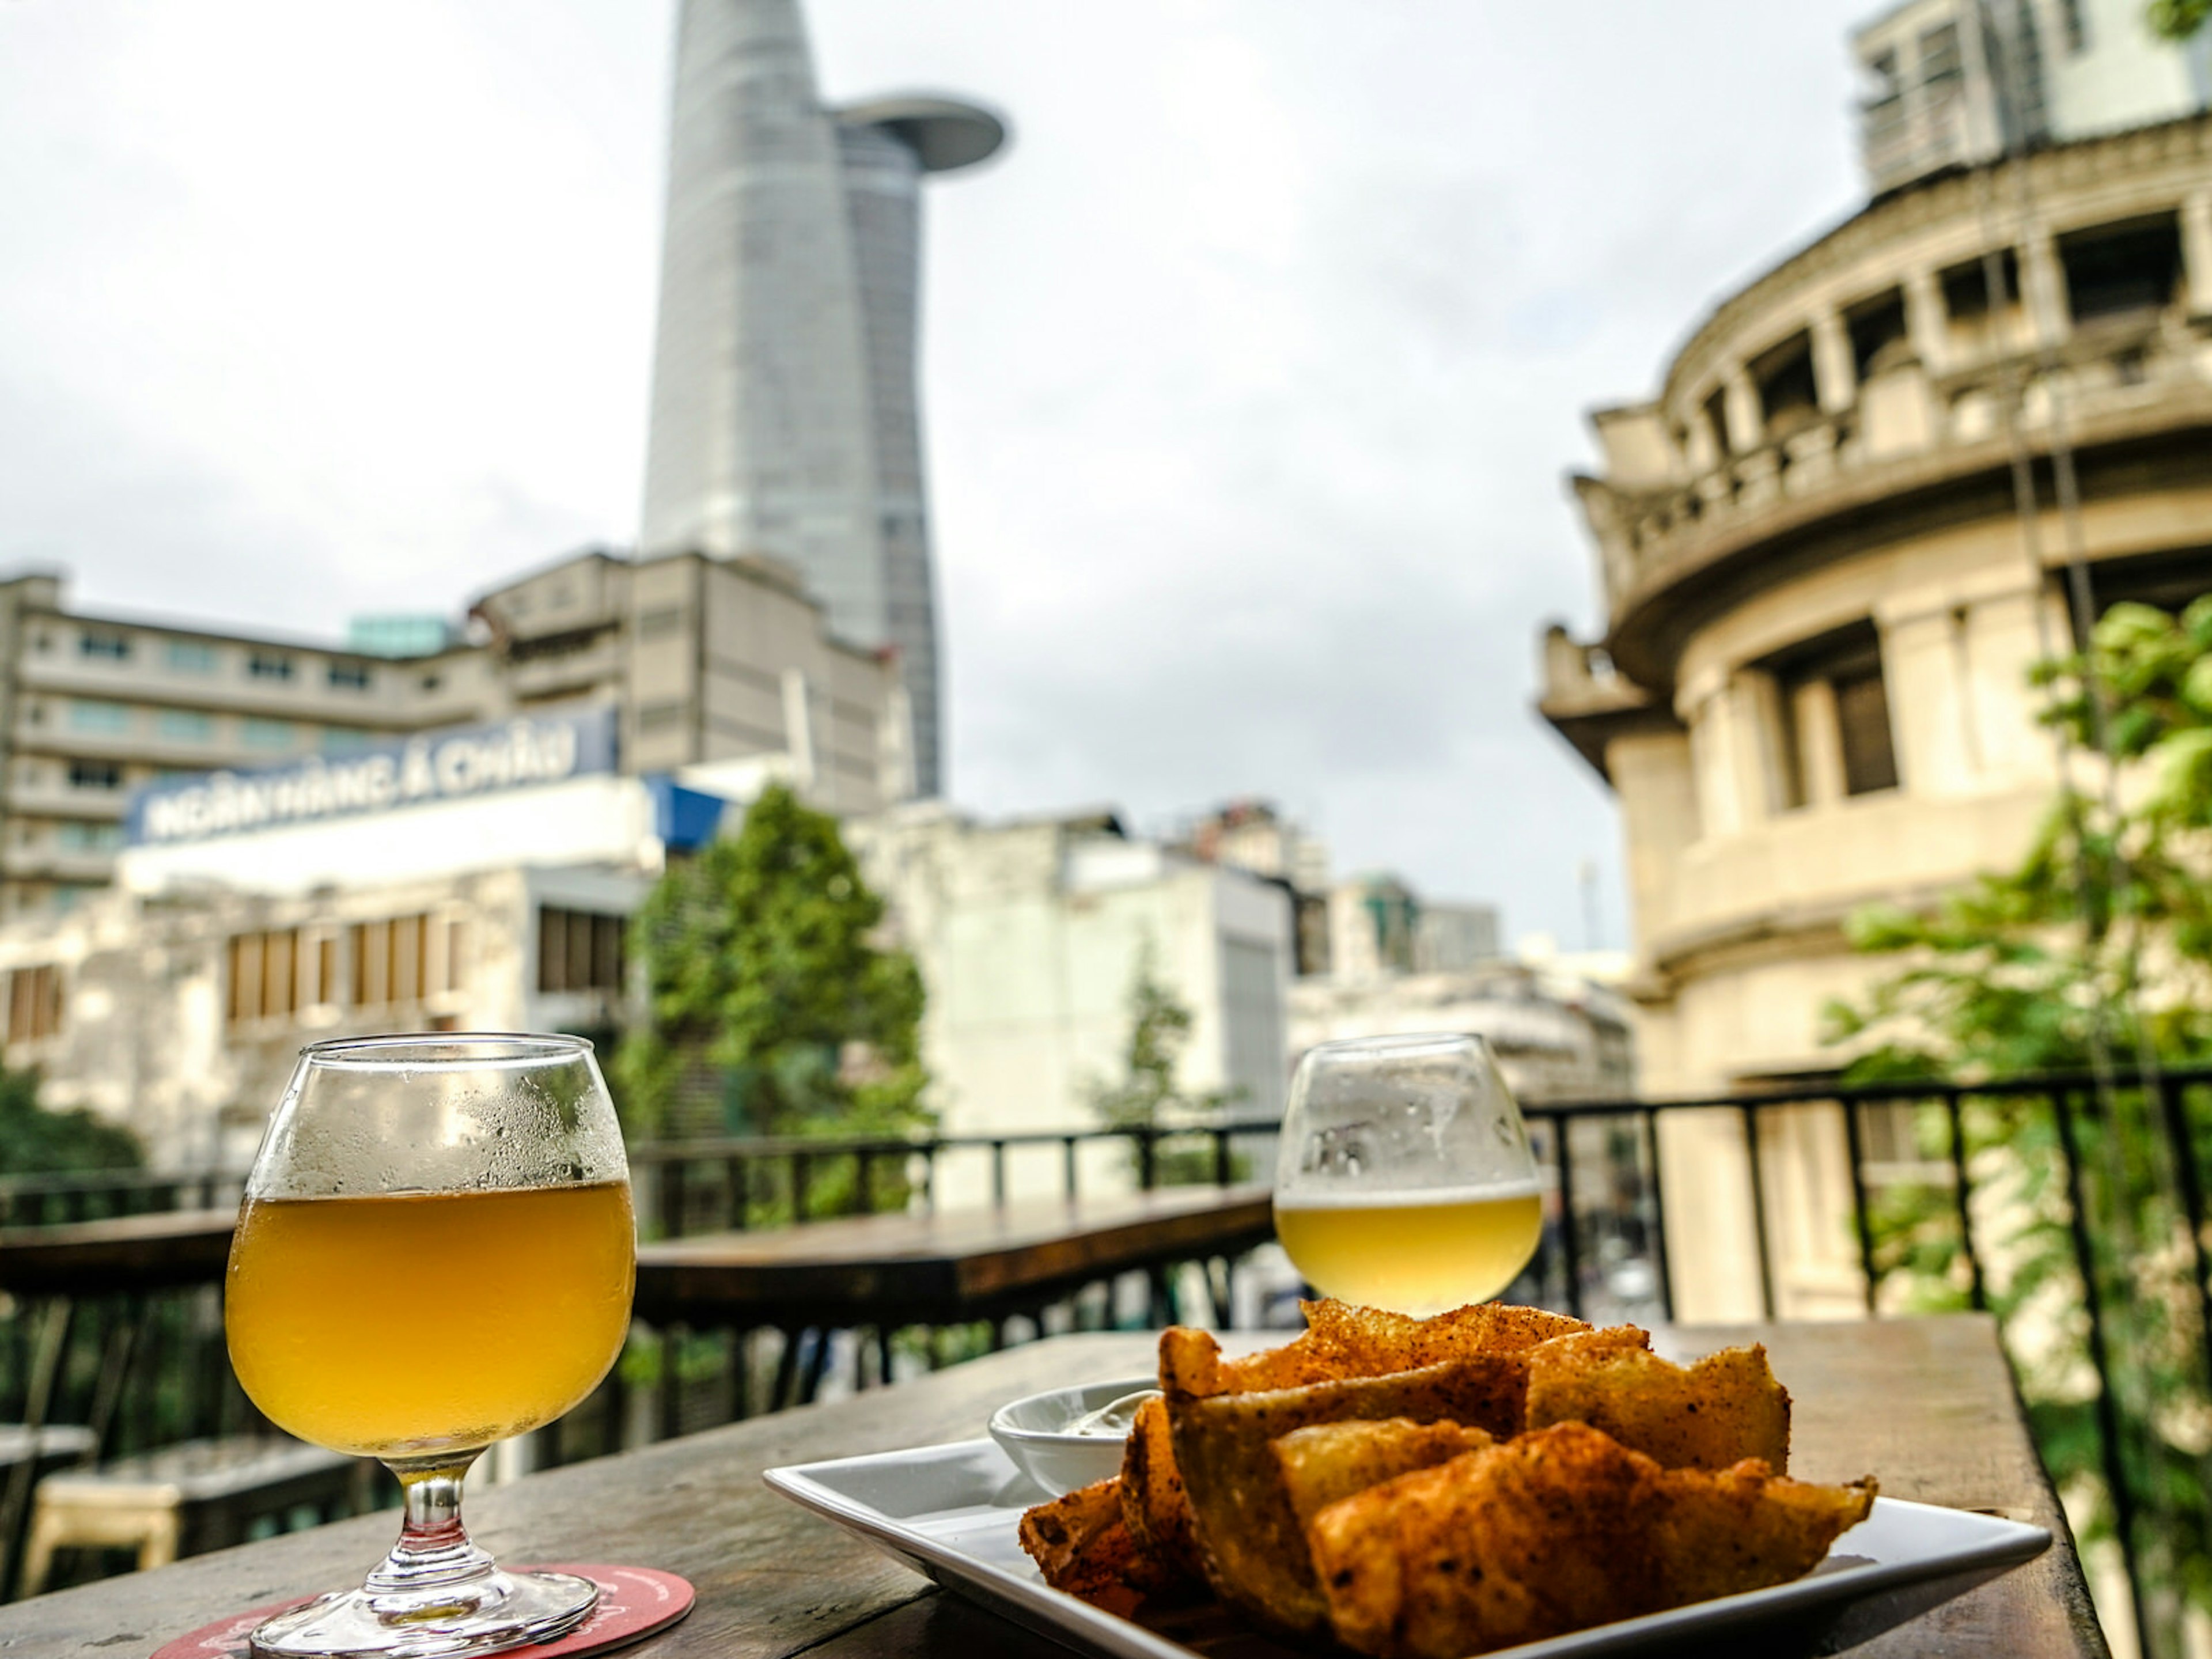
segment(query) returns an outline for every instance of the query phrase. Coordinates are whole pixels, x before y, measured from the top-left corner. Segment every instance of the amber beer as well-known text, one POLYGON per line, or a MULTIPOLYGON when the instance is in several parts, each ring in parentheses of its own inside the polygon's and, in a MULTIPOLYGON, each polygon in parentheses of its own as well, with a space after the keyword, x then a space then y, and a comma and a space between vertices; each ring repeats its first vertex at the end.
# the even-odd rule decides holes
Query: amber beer
POLYGON ((350 1454, 390 1457, 482 1445, 550 1422, 583 1400, 610 1369, 627 1332, 635 1261, 634 1221, 626 1185, 605 1184, 462 1193, 249 1200, 238 1226, 228 1266, 226 1321, 234 1369, 250 1399, 277 1425, 304 1441, 350 1454))
POLYGON ((1277 1194, 1274 1218, 1279 1241, 1308 1283, 1328 1296, 1360 1304, 1423 1316, 1489 1298, 1509 1286, 1533 1255, 1541 1228, 1541 1201, 1535 1186, 1525 1183, 1504 1187, 1444 1188, 1373 1194, 1277 1194))

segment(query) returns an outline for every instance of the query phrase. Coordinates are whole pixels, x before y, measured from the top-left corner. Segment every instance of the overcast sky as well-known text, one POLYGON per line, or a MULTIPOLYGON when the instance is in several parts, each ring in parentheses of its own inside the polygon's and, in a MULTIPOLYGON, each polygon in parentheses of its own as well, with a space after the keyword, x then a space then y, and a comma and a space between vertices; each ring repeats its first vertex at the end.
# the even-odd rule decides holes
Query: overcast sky
MULTIPOLYGON (((1272 795, 1330 841, 1339 871, 1394 867, 1430 896, 1499 901, 1509 930, 1584 942, 1577 866, 1596 862, 1604 944, 1624 941, 1617 823, 1605 791, 1530 711, 1540 625, 1599 623, 1591 558, 1562 477, 1592 459, 1583 411, 1650 392, 1669 351, 1721 293, 1856 207, 1844 32, 1873 0, 811 0, 817 69, 829 99, 942 87, 1004 110, 1016 140, 1001 161, 932 185, 926 279, 926 418, 950 688, 952 794, 988 815, 1111 802, 1147 829, 1232 793, 1272 795)), ((672 10, 666 0, 0 0, 0 562, 65 565, 82 603, 334 635, 360 611, 451 609, 507 574, 587 544, 633 538, 642 474, 672 10)))

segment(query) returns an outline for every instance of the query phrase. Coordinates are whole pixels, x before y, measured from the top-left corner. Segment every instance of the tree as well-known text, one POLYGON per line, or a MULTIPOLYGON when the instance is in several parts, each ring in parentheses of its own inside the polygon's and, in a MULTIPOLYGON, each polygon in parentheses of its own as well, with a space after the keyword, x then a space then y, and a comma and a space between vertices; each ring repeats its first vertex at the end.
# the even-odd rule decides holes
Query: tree
MULTIPOLYGON (((1125 1046, 1121 1080, 1112 1084, 1095 1080, 1087 1090, 1092 1107, 1109 1128, 1163 1130, 1201 1125, 1241 1094, 1240 1091, 1182 1091, 1178 1084, 1180 1060, 1194 1025, 1194 1014, 1158 977, 1155 950, 1149 939, 1139 955, 1129 994, 1130 1031, 1125 1046)), ((1162 1185, 1194 1184, 1215 1179, 1212 1152, 1191 1147, 1156 1148, 1153 1163, 1154 1181, 1162 1185)))
POLYGON ((134 1168, 143 1162, 143 1151, 135 1135, 124 1127, 104 1122, 87 1110, 52 1111, 40 1106, 38 1098, 40 1080, 36 1069, 0 1067, 0 1175, 25 1175, 134 1168))
POLYGON ((930 1123, 918 1036, 925 995, 912 957, 878 942, 885 906, 867 887, 832 817, 806 807, 787 787, 771 786, 750 805, 740 832, 667 869, 632 924, 632 953, 643 962, 648 1000, 646 1021, 624 1036, 614 1064, 623 1114, 634 1131, 651 1135, 676 1128, 679 1105, 718 1099, 723 1129, 736 1134, 892 1133, 930 1123))
POLYGON ((2146 13, 2153 34, 2176 42, 2190 40, 2212 21, 2212 0, 2151 0, 2146 13))
MULTIPOLYGON (((1908 958, 1856 1003, 1830 1006, 1829 1036, 1859 1050, 1845 1080, 1939 1077, 1969 1081, 2044 1072, 2090 1071, 2107 1079, 2212 1059, 2212 596, 2175 617, 2139 604, 2116 605, 2097 623, 2087 653, 2039 666, 2034 678, 2052 695, 2045 721, 2071 740, 2074 769, 2018 867, 1978 879, 1924 915, 1879 907, 1855 916, 1848 931, 1857 947, 1908 958)), ((2202 1426, 2212 1412, 2203 1316, 2203 1239, 2191 1240, 2178 1182, 2212 1156, 2212 1109, 2185 1095, 2178 1127, 2148 1090, 2105 1084, 2067 1121, 2077 1157, 2069 1159, 2056 1110, 2041 1103, 1982 1097, 1961 1114, 1962 1153, 1978 1194, 1978 1249, 1990 1304, 2002 1321, 2040 1450, 2062 1488, 2098 1500, 2088 1536, 2112 1536, 2112 1463, 2142 1513, 2132 1541, 2147 1583, 2147 1651, 2171 1650, 2180 1598, 2212 1607, 2212 1472, 2202 1426), (2069 1175, 2078 1182, 2093 1246, 2088 1266, 2105 1309, 2110 1373, 2100 1380, 2093 1364, 2069 1175)), ((1889 1301, 1921 1309, 1964 1306, 1968 1280, 1949 1190, 1924 1182, 1889 1187, 1875 1208, 1877 1273, 1889 1301)), ((1931 1109, 1915 1126, 1923 1157, 1938 1163, 1952 1155, 1948 1115, 1931 1109)))

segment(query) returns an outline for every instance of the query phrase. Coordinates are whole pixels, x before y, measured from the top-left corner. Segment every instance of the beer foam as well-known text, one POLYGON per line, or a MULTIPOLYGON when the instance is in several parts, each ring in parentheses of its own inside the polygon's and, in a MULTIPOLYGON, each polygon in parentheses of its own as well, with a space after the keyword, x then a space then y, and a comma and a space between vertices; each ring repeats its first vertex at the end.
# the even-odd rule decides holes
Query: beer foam
POLYGON ((1424 1207, 1513 1200, 1540 1195, 1544 1188, 1539 1180, 1527 1179, 1492 1184, 1387 1188, 1322 1187, 1275 1193, 1273 1201, 1275 1208, 1297 1210, 1424 1207))

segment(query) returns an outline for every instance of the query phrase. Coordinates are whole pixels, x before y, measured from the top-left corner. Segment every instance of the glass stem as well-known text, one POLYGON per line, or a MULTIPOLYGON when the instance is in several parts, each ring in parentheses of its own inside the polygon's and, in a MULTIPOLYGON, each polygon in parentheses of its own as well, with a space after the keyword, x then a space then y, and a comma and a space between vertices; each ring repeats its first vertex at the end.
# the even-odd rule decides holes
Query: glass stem
POLYGON ((398 1617, 428 1617, 455 1607, 473 1606, 495 1589, 493 1558, 468 1538, 461 1516, 462 1479, 479 1451, 422 1460, 387 1460, 387 1465, 404 1485, 404 1516, 401 1534, 384 1562, 367 1577, 366 1589, 378 1613, 398 1617))

